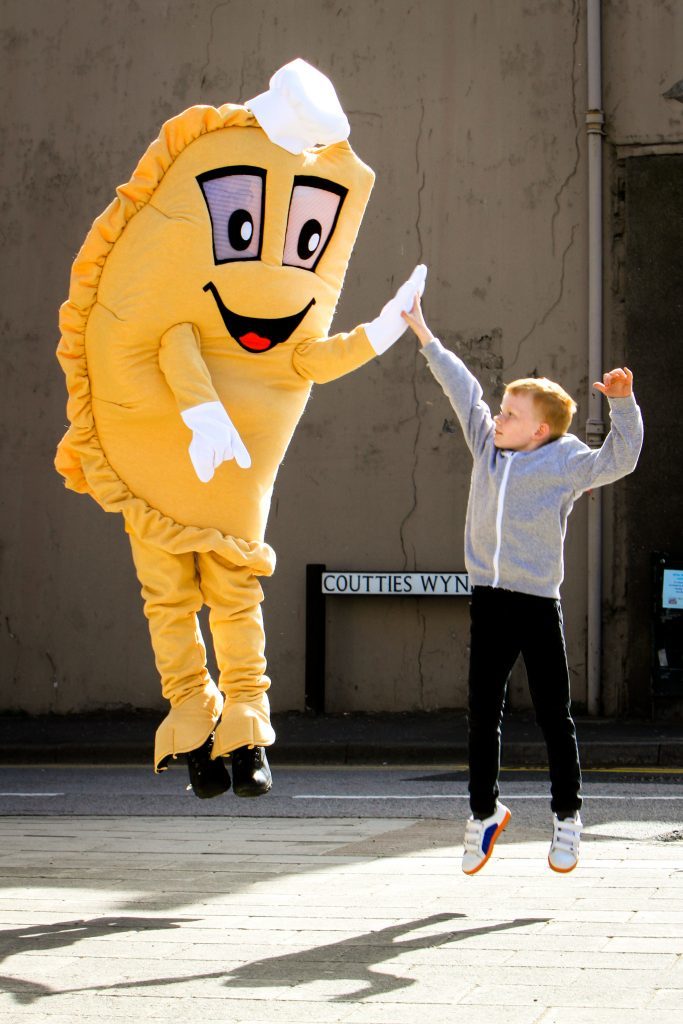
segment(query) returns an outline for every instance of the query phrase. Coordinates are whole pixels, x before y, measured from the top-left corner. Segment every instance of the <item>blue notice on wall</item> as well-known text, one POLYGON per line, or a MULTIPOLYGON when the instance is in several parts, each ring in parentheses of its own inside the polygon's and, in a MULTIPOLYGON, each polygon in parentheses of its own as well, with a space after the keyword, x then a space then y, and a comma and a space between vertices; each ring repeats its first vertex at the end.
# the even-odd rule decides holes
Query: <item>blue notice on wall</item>
POLYGON ((683 569, 664 569, 663 574, 662 599, 662 607, 666 609, 679 609, 683 611, 683 569))

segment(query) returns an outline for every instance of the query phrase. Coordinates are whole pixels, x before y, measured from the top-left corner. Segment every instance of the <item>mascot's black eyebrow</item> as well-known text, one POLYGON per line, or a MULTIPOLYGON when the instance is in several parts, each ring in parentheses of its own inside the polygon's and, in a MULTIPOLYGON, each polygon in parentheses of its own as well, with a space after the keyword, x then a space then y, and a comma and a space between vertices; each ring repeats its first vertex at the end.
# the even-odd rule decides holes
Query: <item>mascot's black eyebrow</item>
POLYGON ((212 227, 212 246, 215 264, 222 264, 228 262, 236 262, 237 260, 219 258, 216 251, 213 214, 203 184, 208 181, 241 174, 255 176, 261 179, 262 184, 261 195, 261 218, 257 253, 253 256, 240 258, 241 261, 256 260, 261 260, 265 212, 266 170, 260 167, 245 165, 232 165, 209 170, 196 176, 196 180, 199 186, 206 204, 212 227))

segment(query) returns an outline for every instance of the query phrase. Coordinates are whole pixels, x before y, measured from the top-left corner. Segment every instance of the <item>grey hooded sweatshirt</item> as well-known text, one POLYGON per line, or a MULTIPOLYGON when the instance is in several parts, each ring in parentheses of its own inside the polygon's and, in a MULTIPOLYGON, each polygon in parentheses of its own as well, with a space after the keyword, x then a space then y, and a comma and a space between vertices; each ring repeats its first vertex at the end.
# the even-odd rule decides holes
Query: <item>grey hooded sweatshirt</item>
POLYGON ((643 432, 641 413, 633 397, 609 399, 611 428, 600 449, 592 449, 570 433, 529 452, 501 450, 494 445, 494 423, 478 382, 461 360, 434 338, 421 351, 457 415, 474 460, 468 503, 465 533, 465 561, 472 586, 496 587, 557 600, 564 573, 563 548, 567 519, 576 499, 586 490, 616 481, 634 470, 642 446, 643 432))

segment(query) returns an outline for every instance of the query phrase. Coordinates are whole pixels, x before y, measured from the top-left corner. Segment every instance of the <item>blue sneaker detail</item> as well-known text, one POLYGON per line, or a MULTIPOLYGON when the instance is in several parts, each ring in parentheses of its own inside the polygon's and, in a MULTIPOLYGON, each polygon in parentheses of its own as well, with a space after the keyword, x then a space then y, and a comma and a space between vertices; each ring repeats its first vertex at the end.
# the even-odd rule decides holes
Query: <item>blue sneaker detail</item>
POLYGON ((511 814, 509 810, 505 805, 498 803, 494 814, 485 819, 476 819, 471 816, 466 823, 462 864, 463 872, 469 875, 474 874, 484 866, 492 854, 495 843, 498 837, 508 824, 511 814))
POLYGON ((485 829, 481 844, 483 853, 487 854, 492 841, 498 830, 498 825, 494 823, 485 829))

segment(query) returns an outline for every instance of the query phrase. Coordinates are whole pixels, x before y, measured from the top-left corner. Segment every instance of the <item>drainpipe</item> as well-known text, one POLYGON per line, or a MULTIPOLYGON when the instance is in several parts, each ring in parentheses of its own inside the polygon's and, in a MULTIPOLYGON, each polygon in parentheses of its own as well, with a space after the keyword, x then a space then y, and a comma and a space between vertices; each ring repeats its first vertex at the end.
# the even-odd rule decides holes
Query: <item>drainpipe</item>
MULTIPOLYGON (((602 142, 604 118, 601 90, 601 0, 587 0, 587 89, 588 109, 586 115, 588 155, 588 261, 589 275, 588 302, 588 371, 589 403, 586 427, 586 443, 593 448, 599 448, 605 436, 605 426, 602 417, 602 395, 591 388, 592 381, 602 380, 602 279, 603 275, 602 242, 602 142)), ((589 716, 598 716, 601 710, 602 596, 602 506, 601 489, 597 488, 588 495, 587 630, 587 708, 589 716)))

